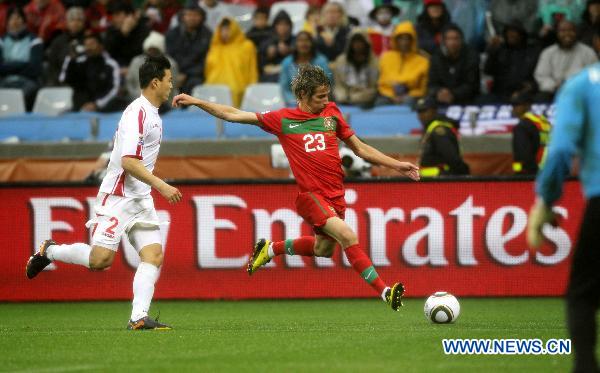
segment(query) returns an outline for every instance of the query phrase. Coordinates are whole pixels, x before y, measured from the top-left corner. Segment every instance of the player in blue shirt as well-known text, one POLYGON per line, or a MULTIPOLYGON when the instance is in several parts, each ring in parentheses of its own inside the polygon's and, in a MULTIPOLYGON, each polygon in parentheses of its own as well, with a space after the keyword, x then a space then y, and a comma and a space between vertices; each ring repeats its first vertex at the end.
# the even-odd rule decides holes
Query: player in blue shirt
POLYGON ((573 257, 566 298, 567 302, 567 323, 575 354, 575 372, 599 372, 595 355, 596 335, 596 314, 600 300, 600 200, 600 62, 585 69, 565 83, 556 99, 556 115, 545 165, 537 177, 536 186, 537 199, 530 213, 527 239, 531 247, 538 248, 543 240, 541 229, 545 223, 557 223, 551 207, 562 195, 564 179, 568 176, 573 156, 580 156, 580 178, 587 203, 573 257))

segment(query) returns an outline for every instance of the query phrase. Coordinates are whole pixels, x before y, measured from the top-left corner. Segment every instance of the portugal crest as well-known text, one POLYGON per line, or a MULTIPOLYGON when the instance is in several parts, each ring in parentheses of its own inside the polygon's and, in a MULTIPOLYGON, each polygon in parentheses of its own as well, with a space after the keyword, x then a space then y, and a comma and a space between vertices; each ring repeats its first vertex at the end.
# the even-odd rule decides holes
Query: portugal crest
POLYGON ((336 126, 336 122, 334 118, 332 117, 325 117, 324 120, 324 126, 327 131, 334 131, 336 126))

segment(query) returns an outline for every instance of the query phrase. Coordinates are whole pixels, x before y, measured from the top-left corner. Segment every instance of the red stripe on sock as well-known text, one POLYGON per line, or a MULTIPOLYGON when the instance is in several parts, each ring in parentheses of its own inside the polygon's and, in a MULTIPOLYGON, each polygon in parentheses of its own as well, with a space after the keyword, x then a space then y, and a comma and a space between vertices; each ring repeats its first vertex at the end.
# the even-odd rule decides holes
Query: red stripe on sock
MULTIPOLYGON (((345 249, 345 253, 354 270, 360 275, 369 267, 372 266, 372 262, 370 259, 357 243, 356 245, 349 246, 349 247, 345 249)), ((378 276, 374 281, 369 284, 372 287, 380 294, 382 293, 386 286, 382 279, 378 276)))
MULTIPOLYGON (((292 247, 293 247, 294 255, 307 256, 314 256, 315 236, 304 236, 293 240, 292 247)), ((278 241, 273 243, 273 251, 276 256, 278 255, 287 254, 285 248, 285 241, 278 241)))

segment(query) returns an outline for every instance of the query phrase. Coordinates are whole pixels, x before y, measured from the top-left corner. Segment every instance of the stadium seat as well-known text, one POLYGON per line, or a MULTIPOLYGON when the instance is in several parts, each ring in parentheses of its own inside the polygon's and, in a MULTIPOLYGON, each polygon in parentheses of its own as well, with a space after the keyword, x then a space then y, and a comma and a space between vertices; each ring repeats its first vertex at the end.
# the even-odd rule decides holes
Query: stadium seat
MULTIPOLYGON (((215 103, 232 106, 233 106, 231 89, 227 85, 217 84, 206 84, 195 86, 192 91, 192 96, 198 98, 215 103)), ((222 137, 224 132, 224 125, 222 120, 216 117, 215 122, 215 128, 217 137, 222 137)), ((195 106, 192 106, 188 109, 194 111, 199 111, 200 109, 195 106)))
POLYGON ((270 110, 277 110, 285 106, 280 87, 277 83, 255 83, 257 84, 252 84, 246 88, 242 102, 241 109, 245 111, 260 112, 270 110))
POLYGON ((22 89, 12 88, 4 88, 0 90, 0 116, 16 115, 25 113, 25 108, 24 95, 22 89))
POLYGON ((72 103, 73 89, 70 87, 44 87, 38 91, 33 108, 34 113, 44 114, 54 116, 64 113, 72 109, 72 103))
POLYGON ((292 32, 295 36, 299 31, 301 31, 305 20, 305 16, 307 11, 309 7, 306 1, 279 1, 274 3, 271 7, 269 19, 269 23, 272 24, 274 18, 280 10, 284 10, 288 13, 292 20, 293 26, 292 32))
MULTIPOLYGON (((192 96, 198 98, 215 103, 232 106, 232 96, 230 88, 226 85, 218 84, 210 85, 212 84, 196 85, 192 91, 192 96)), ((194 106, 189 109, 194 110, 201 110, 194 106)))

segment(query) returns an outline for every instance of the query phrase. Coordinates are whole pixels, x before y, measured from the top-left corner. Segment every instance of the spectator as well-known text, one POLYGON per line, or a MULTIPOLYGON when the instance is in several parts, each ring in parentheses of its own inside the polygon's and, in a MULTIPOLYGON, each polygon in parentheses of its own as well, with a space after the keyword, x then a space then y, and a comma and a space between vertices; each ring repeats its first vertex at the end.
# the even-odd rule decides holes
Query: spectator
POLYGON ((177 14, 181 8, 181 6, 177 0, 146 0, 142 6, 142 10, 144 18, 147 22, 147 26, 152 30, 154 30, 164 34, 168 30, 171 20, 171 18, 177 14))
POLYGON ((341 54, 336 60, 333 68, 334 82, 334 93, 335 99, 339 104, 359 105, 364 107, 368 107, 372 106, 377 95, 378 65, 378 61, 372 50, 367 36, 360 32, 354 32, 350 37, 345 53, 341 54))
POLYGON ((579 22, 584 9, 584 0, 540 0, 538 4, 538 9, 540 20, 542 21, 542 25, 538 35, 542 45, 544 48, 557 42, 557 28, 560 21, 564 20, 568 20, 574 23, 579 22))
POLYGON ((340 3, 328 2, 322 7, 322 28, 318 34, 316 41, 316 46, 318 51, 327 57, 328 61, 333 62, 344 50, 347 43, 347 39, 350 29, 347 25, 347 18, 344 10, 340 3))
POLYGON ((53 37, 59 32, 63 30, 65 26, 65 9, 60 0, 31 0, 24 10, 27 17, 27 23, 30 31, 39 36, 46 44, 50 42, 53 37))
POLYGON ((237 22, 231 18, 226 17, 221 21, 212 37, 208 55, 207 53, 205 72, 207 84, 224 84, 229 86, 232 92, 234 106, 239 107, 245 90, 247 86, 257 82, 258 78, 258 70, 256 56, 256 49, 253 43, 248 39, 245 36, 237 22))
POLYGON ((278 82, 281 67, 281 63, 285 57, 291 54, 294 39, 292 32, 292 21, 288 13, 282 10, 276 14, 272 22, 273 35, 262 44, 260 48, 259 66, 260 72, 260 81, 265 82, 278 82))
POLYGON ((528 38, 527 32, 519 22, 515 21, 505 27, 502 41, 495 39, 496 43, 489 46, 487 53, 487 57, 484 68, 484 72, 493 78, 493 83, 491 91, 487 101, 496 103, 507 102, 514 95, 521 92, 534 92, 536 88, 536 84, 533 75, 537 62, 539 51, 537 47, 529 46, 527 42, 528 38))
POLYGON ((5 0, 0 2, 0 37, 4 35, 6 31, 7 25, 7 15, 9 10, 15 7, 21 7, 21 8, 27 4, 27 0, 5 0))
POLYGON ((43 49, 43 45, 42 40, 32 33, 27 30, 26 18, 22 8, 13 8, 7 12, 7 32, 0 40, 0 87, 5 88, 22 88, 25 98, 27 110, 32 108, 36 93, 39 87, 39 77, 42 71, 43 49))
POLYGON ((593 40, 596 30, 600 29, 600 0, 588 0, 585 10, 582 16, 582 21, 580 25, 579 31, 580 39, 583 43, 591 47, 593 46, 593 40))
POLYGON ((479 73, 479 55, 469 47, 464 44, 462 32, 458 26, 451 24, 444 31, 442 35, 442 47, 432 56, 430 64, 428 90, 429 94, 436 98, 437 102, 442 105, 459 104, 466 104, 472 101, 477 95, 479 91, 480 80, 479 73))
POLYGON ((50 45, 46 50, 46 57, 47 65, 45 75, 45 84, 52 86, 57 85, 59 76, 64 61, 67 55, 72 54, 76 56, 81 56, 84 52, 85 13, 82 7, 72 7, 67 10, 66 17, 66 30, 52 40, 50 45))
POLYGON ((140 19, 143 17, 139 11, 135 12, 130 5, 122 0, 117 0, 117 2, 111 4, 109 9, 110 21, 110 25, 106 31, 105 38, 105 44, 106 50, 114 60, 116 60, 121 68, 123 75, 126 75, 126 70, 133 58, 143 52, 143 42, 148 35, 150 31, 145 21, 140 19))
POLYGON ((392 42, 392 49, 384 53, 381 57, 379 63, 379 68, 380 74, 378 82, 378 86, 379 96, 376 102, 377 105, 404 104, 411 104, 418 98, 424 96, 426 92, 429 67, 429 62, 427 58, 423 56, 418 52, 417 41, 417 35, 414 26, 408 20, 396 26, 394 32, 392 42))
MULTIPOLYGON (((538 30, 540 26, 538 19, 538 0, 490 0, 488 12, 491 16, 492 26, 496 34, 500 34, 508 24, 517 21, 521 23, 530 36, 534 36, 538 34, 538 30)), ((489 35, 489 37, 493 37, 496 35, 489 35)))
POLYGON ((398 16, 400 12, 399 8, 389 3, 385 3, 375 7, 369 14, 370 19, 374 22, 373 26, 368 28, 368 34, 374 54, 379 57, 384 52, 390 49, 391 38, 394 31, 395 25, 393 18, 398 16))
POLYGON ((597 61, 598 59, 594 51, 589 47, 577 41, 576 29, 575 25, 569 21, 564 20, 559 23, 557 35, 558 39, 557 43, 544 49, 541 54, 535 70, 534 75, 540 91, 537 99, 540 101, 551 101, 555 93, 565 81, 567 79, 578 72, 585 67, 597 61))
POLYGON ((198 1, 199 6, 205 11, 205 22, 207 26, 213 33, 222 18, 227 16, 230 13, 227 6, 218 0, 187 0, 190 1, 198 1))
POLYGON ((445 4, 444 4, 442 0, 424 0, 424 7, 423 11, 418 17, 416 26, 416 30, 418 37, 418 43, 419 47, 431 55, 436 52, 441 42, 442 32, 447 25, 450 24, 450 16, 445 4))
MULTIPOLYGON (((144 54, 134 57, 128 69, 125 85, 128 97, 130 101, 140 96, 141 92, 139 77, 139 69, 145 61, 148 56, 158 56, 165 53, 165 38, 160 32, 152 31, 144 41, 143 46, 144 54)), ((172 57, 165 55, 170 63, 170 68, 173 82, 177 81, 178 71, 178 67, 176 62, 172 57)), ((162 112, 168 111, 173 97, 179 92, 175 87, 171 92, 169 100, 163 104, 160 108, 162 112)))
POLYGON ((328 62, 325 56, 317 52, 315 43, 310 33, 306 31, 300 31, 296 37, 293 53, 283 60, 281 66, 281 73, 279 79, 279 83, 287 106, 296 106, 296 99, 291 89, 291 83, 293 79, 297 74, 300 66, 304 64, 309 64, 321 67, 325 71, 331 82, 333 77, 331 72, 328 66, 328 62))
POLYGON ((254 11, 252 21, 252 26, 246 33, 246 37, 250 39, 255 45, 258 50, 263 43, 271 37, 272 33, 272 29, 268 23, 269 12, 269 8, 263 8, 259 7, 254 11))
POLYGON ((424 131, 421 141, 421 148, 419 158, 419 172, 422 177, 435 177, 447 175, 468 175, 470 172, 469 166, 465 163, 460 152, 459 139, 459 123, 445 116, 439 114, 435 99, 430 97, 418 99, 415 106, 419 120, 423 127, 424 131))
POLYGON ((108 17, 108 7, 110 0, 92 0, 89 7, 86 8, 86 18, 88 25, 88 29, 93 33, 104 33, 109 26, 108 17))
POLYGON ((321 24, 321 11, 319 7, 314 6, 310 6, 307 11, 305 15, 305 19, 302 30, 307 31, 315 38, 316 38, 322 27, 321 24))
POLYGON ((190 94, 194 86, 204 83, 205 77, 204 73, 206 58, 209 48, 212 36, 212 32, 204 25, 205 17, 205 11, 194 1, 186 4, 182 14, 182 22, 177 26, 166 33, 166 42, 167 54, 171 56, 177 62, 179 69, 178 79, 174 81, 174 86, 179 87, 182 92, 190 94))
POLYGON ((109 112, 122 110, 127 104, 117 97, 120 82, 119 67, 116 61, 110 57, 104 50, 101 38, 98 34, 90 34, 84 38, 85 55, 78 57, 71 55, 67 56, 63 65, 59 81, 72 87, 74 91, 73 96, 73 110, 94 111, 109 112))

